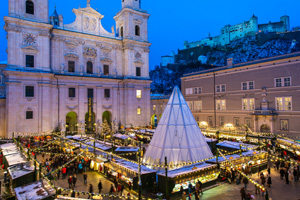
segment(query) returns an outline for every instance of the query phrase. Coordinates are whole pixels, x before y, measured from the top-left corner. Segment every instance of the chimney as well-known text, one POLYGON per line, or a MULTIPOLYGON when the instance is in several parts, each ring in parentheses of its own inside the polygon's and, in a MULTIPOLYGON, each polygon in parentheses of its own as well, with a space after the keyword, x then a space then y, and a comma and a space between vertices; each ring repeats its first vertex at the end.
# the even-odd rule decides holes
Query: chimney
POLYGON ((233 58, 228 58, 227 61, 227 67, 230 68, 233 66, 233 58))

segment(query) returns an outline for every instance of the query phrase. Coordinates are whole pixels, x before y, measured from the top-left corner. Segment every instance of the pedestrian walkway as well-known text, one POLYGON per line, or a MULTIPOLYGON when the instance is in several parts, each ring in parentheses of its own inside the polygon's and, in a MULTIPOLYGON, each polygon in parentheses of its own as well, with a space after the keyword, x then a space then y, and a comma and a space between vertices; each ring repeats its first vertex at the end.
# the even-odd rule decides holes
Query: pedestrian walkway
MULTIPOLYGON (((272 169, 271 170, 272 183, 271 188, 267 188, 269 193, 269 197, 273 200, 300 200, 300 195, 299 191, 300 187, 300 182, 291 182, 287 185, 285 181, 280 179, 279 173, 276 170, 272 169)), ((237 200, 241 199, 240 189, 243 187, 243 184, 237 185, 234 183, 230 184, 224 183, 218 186, 208 190, 201 196, 200 200, 237 200)), ((265 200, 262 195, 255 195, 255 186, 249 182, 248 188, 246 192, 251 194, 255 196, 255 200, 265 200)), ((260 184, 260 180, 257 174, 253 174, 251 178, 259 182, 260 184)), ((266 176, 268 171, 263 171, 266 176)), ((194 200, 194 197, 191 199, 194 200)))

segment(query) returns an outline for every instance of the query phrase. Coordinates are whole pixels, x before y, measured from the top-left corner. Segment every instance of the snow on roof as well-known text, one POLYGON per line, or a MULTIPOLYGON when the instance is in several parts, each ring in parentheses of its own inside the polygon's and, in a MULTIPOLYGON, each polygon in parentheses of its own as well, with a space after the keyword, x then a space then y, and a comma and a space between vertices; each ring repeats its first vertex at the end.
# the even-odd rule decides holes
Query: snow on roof
POLYGON ((218 139, 209 138, 205 137, 206 142, 216 142, 217 140, 218 139))
MULTIPOLYGON (((242 156, 251 156, 258 155, 262 153, 266 153, 263 151, 261 153, 256 151, 250 150, 251 151, 244 152, 243 151, 242 156)), ((227 160, 231 160, 230 161, 240 158, 240 155, 238 154, 232 154, 234 155, 229 155, 225 156, 227 160)), ((206 162, 211 163, 216 163, 216 158, 212 158, 214 159, 207 160, 206 162)), ((224 162, 225 160, 221 155, 218 159, 218 162, 224 162)))
POLYGON ((118 138, 124 140, 128 139, 129 137, 129 136, 118 133, 119 134, 114 134, 113 137, 118 138))
MULTIPOLYGON (((95 147, 101 149, 101 150, 105 150, 105 151, 110 149, 113 147, 110 145, 107 144, 109 143, 106 143, 96 140, 95 147)), ((94 141, 92 140, 89 141, 85 143, 89 145, 91 146, 94 146, 94 141)))
POLYGON ((277 138, 278 141, 280 142, 284 142, 289 144, 290 145, 297 145, 295 146, 300 147, 300 144, 298 142, 285 139, 281 138, 277 138))
POLYGON ((8 166, 11 166, 23 163, 26 163, 27 161, 25 157, 20 153, 15 153, 17 154, 13 154, 5 156, 6 159, 8 163, 8 166))
POLYGON ((12 178, 12 179, 16 179, 18 178, 34 172, 34 166, 32 162, 27 162, 25 163, 24 163, 16 165, 9 167, 8 166, 8 171, 12 178))
POLYGON ((17 198, 19 200, 28 200, 26 199, 35 200, 41 200, 47 198, 47 197, 55 195, 56 192, 55 191, 47 181, 43 179, 42 181, 38 181, 30 184, 15 188, 14 190, 17 198))
POLYGON ((217 144, 217 146, 219 146, 229 148, 236 149, 240 149, 240 145, 242 145, 242 149, 246 149, 246 147, 249 148, 253 148, 257 147, 254 145, 238 142, 228 141, 224 141, 217 144))
POLYGON ((167 157, 169 163, 176 165, 182 163, 199 161, 204 159, 212 157, 213 155, 191 111, 183 96, 180 91, 180 90, 176 85, 168 102, 161 118, 157 127, 154 135, 145 154, 143 162, 149 164, 161 164, 165 162, 165 157, 167 157))
POLYGON ((87 139, 87 138, 84 134, 83 136, 79 135, 76 135, 72 136, 66 136, 66 138, 71 139, 73 139, 79 141, 83 141, 87 139))
MULTIPOLYGON (((201 171, 205 169, 212 168, 214 168, 218 165, 213 164, 209 164, 209 163, 202 162, 202 163, 195 164, 186 166, 176 169, 168 171, 168 177, 170 178, 174 178, 181 175, 187 174, 193 172, 201 171)), ((163 172, 158 173, 158 175, 165 176, 165 171, 161 171, 163 172)))
POLYGON ((139 151, 139 147, 119 147, 114 151, 119 152, 135 152, 139 151))
MULTIPOLYGON (((138 164, 128 161, 122 159, 116 158, 115 161, 111 161, 111 162, 128 169, 135 172, 136 173, 138 173, 138 164)), ((155 173, 157 171, 147 168, 146 166, 142 165, 141 166, 141 174, 155 173)))
POLYGON ((8 143, 0 145, 0 147, 2 151, 4 156, 14 154, 19 153, 19 150, 17 146, 13 143, 8 143))

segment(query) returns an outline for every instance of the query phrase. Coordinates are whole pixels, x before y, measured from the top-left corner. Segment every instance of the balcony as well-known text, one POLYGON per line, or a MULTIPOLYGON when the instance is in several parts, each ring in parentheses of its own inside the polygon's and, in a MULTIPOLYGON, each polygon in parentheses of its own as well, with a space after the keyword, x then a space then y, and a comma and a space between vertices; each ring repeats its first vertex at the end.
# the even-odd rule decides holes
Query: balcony
POLYGON ((276 111, 272 110, 257 110, 253 111, 252 115, 264 115, 265 116, 266 115, 271 116, 278 115, 276 111))

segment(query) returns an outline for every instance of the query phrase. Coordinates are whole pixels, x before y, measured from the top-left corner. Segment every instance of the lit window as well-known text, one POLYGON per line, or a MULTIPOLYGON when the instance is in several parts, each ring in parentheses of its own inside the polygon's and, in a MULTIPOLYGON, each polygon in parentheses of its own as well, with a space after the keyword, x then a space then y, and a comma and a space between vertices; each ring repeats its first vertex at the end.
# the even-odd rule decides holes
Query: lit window
POLYGON ((139 108, 141 107, 137 108, 137 114, 140 115, 141 113, 141 108, 139 108))
POLYGON ((282 120, 280 121, 281 125, 282 126, 280 126, 282 131, 288 131, 288 120, 282 120))
POLYGON ((156 105, 153 105, 153 111, 157 110, 156 109, 156 105))
POLYGON ((141 97, 142 99, 142 90, 136 90, 136 98, 140 99, 141 97))
POLYGON ((286 87, 291 86, 291 77, 282 77, 280 78, 276 78, 275 81, 275 87, 286 87))
POLYGON ((226 85, 224 84, 220 85, 216 85, 216 92, 225 92, 226 90, 226 85))
POLYGON ((277 97, 276 100, 276 110, 283 111, 288 111, 292 110, 292 98, 290 97, 277 97))
POLYGON ((197 111, 201 111, 202 109, 202 101, 194 101, 194 110, 197 111))
POLYGON ((216 110, 226 110, 226 100, 216 100, 216 110))
POLYGON ((187 101, 188 107, 189 105, 190 110, 194 110, 193 101, 187 101))
POLYGON ((186 95, 190 95, 193 94, 193 88, 186 88, 186 95))
POLYGON ((253 98, 248 98, 246 99, 242 99, 242 110, 247 111, 248 109, 248 111, 252 110, 251 111, 255 109, 255 99, 253 98))

